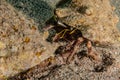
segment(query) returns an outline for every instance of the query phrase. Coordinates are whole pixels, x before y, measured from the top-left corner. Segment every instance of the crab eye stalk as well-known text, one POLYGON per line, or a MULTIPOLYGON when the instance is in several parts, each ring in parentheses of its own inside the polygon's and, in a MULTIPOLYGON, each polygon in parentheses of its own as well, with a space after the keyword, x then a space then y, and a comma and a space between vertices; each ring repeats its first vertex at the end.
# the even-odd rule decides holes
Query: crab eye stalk
POLYGON ((68 27, 63 23, 58 20, 57 23, 59 25, 66 28, 68 27))

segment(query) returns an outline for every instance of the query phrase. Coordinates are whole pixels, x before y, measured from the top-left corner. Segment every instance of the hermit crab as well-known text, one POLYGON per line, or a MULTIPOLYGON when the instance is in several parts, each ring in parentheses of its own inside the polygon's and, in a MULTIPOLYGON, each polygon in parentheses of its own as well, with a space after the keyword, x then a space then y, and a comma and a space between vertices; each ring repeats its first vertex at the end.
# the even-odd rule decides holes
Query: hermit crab
POLYGON ((70 62, 73 57, 77 51, 80 47, 80 44, 85 43, 86 43, 88 54, 88 56, 93 58, 95 60, 99 60, 99 56, 97 55, 97 51, 92 47, 92 43, 93 44, 97 46, 103 45, 115 44, 119 42, 120 36, 118 29, 116 27, 117 21, 118 23, 118 18, 114 12, 114 7, 111 6, 108 0, 103 0, 105 1, 99 0, 72 0, 72 1, 68 7, 61 8, 57 8, 55 11, 55 15, 57 16, 57 21, 56 21, 59 26, 63 27, 65 28, 58 33, 57 33, 53 39, 53 41, 55 41, 61 39, 65 39, 70 38, 66 41, 68 41, 68 45, 66 45, 65 50, 66 48, 65 53, 70 53, 68 57, 67 55, 67 62, 70 62))

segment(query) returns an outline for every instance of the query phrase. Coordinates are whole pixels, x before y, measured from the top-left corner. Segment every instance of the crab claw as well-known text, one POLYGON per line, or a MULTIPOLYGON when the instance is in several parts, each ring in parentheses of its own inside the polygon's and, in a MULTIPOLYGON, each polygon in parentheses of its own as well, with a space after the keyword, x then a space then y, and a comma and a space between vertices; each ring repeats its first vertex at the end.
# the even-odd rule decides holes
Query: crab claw
POLYGON ((100 58, 95 50, 94 51, 92 45, 91 41, 87 41, 87 43, 88 55, 90 57, 94 60, 99 61, 100 59, 100 58))

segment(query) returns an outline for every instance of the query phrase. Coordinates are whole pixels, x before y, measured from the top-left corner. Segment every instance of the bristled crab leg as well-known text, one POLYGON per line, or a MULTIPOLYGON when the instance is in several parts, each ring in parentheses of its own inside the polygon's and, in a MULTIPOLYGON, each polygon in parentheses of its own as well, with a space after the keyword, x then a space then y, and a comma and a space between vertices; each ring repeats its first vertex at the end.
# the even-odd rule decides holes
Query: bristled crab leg
POLYGON ((81 37, 80 37, 75 41, 71 42, 72 44, 73 45, 68 44, 66 47, 66 49, 69 45, 70 46, 72 47, 68 49, 70 50, 67 50, 64 54, 63 52, 62 56, 65 62, 66 61, 68 63, 70 63, 75 54, 79 51, 80 47, 80 46, 82 43, 86 43, 87 50, 88 52, 87 56, 90 57, 95 60, 99 60, 99 58, 97 54, 96 55, 96 51, 93 50, 91 41, 85 38, 81 37), (67 54, 67 55, 66 56, 66 54, 67 54), (66 59, 66 60, 65 61, 65 59, 66 59))
POLYGON ((70 54, 67 59, 67 62, 70 62, 74 56, 76 52, 80 49, 80 45, 83 41, 83 40, 82 36, 81 38, 78 38, 74 43, 71 50, 72 50, 70 54))

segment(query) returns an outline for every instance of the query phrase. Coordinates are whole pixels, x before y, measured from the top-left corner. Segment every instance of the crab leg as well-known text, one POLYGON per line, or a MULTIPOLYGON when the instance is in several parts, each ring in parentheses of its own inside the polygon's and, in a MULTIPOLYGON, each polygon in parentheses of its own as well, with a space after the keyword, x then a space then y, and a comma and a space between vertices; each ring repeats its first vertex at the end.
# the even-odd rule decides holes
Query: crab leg
POLYGON ((95 51, 93 50, 91 41, 87 41, 87 46, 88 52, 88 56, 94 59, 95 60, 99 60, 99 58, 95 51))
POLYGON ((68 57, 67 62, 69 63, 72 59, 73 57, 80 47, 80 44, 85 41, 86 42, 87 40, 87 44, 88 56, 95 60, 99 61, 100 59, 96 53, 95 50, 93 50, 91 41, 85 38, 81 37, 79 38, 78 38, 76 42, 73 43, 73 49, 72 47, 70 52, 69 50, 70 54, 68 57))
POLYGON ((72 51, 68 58, 67 62, 70 62, 73 57, 77 51, 79 49, 80 45, 84 40, 81 36, 80 39, 79 37, 75 43, 74 43, 72 51))
POLYGON ((69 31, 69 29, 65 29, 56 34, 54 38, 53 37, 53 41, 54 41, 64 38, 64 36, 67 31, 69 31), (62 33, 62 37, 61 35, 62 33))

